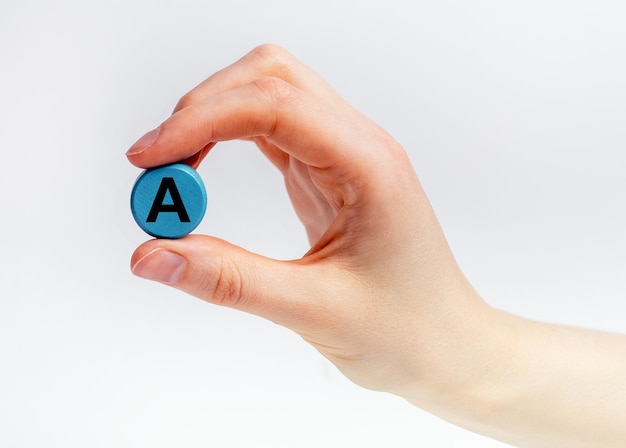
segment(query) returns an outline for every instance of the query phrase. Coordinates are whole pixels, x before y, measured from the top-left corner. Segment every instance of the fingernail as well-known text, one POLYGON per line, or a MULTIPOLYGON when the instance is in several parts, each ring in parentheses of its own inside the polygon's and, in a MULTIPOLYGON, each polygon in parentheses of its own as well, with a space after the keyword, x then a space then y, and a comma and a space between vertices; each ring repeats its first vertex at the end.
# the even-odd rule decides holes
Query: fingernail
POLYGON ((177 283, 182 276, 186 265, 186 261, 182 256, 164 249, 155 249, 147 254, 138 261, 131 269, 134 275, 146 279, 151 280, 170 285, 177 283))
POLYGON ((137 142, 132 145, 126 153, 127 157, 128 156, 136 155, 144 151, 153 144, 156 140, 160 130, 160 126, 150 131, 140 138, 137 142))

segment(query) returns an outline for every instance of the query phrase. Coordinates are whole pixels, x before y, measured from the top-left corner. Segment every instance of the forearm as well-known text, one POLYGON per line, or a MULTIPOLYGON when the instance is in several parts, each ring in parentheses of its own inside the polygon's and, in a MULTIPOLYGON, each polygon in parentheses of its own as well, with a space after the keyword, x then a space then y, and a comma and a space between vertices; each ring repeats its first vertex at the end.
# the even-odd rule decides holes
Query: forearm
MULTIPOLYGON (((475 356, 474 362, 462 361, 461 365, 469 367, 464 377, 468 381, 449 388, 432 399, 424 393, 406 397, 411 401, 460 426, 519 447, 581 448, 626 447, 626 336, 540 323, 520 318, 491 309, 488 319, 490 327, 484 332, 491 334, 489 343, 485 346, 478 339, 474 349, 464 348, 459 358, 475 356)), ((475 340, 485 336, 475 335, 475 340)))

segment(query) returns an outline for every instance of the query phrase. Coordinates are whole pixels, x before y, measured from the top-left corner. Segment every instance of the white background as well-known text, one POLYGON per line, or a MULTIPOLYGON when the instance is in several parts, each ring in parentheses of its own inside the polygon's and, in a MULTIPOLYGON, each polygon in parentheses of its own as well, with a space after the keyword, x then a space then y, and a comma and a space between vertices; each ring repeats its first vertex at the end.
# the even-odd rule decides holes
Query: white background
MULTIPOLYGON (((325 77, 349 101, 392 133, 407 148, 464 272, 490 304, 534 319, 626 332, 626 175, 626 4, 621 1, 359 1, 319 0, 308 2, 242 0, 214 1, 171 0, 33 1, 2 0, 0 7, 0 447, 322 447, 373 446, 398 447, 498 447, 503 445, 452 426, 392 396, 363 390, 344 379, 333 366, 292 333, 263 319, 210 305, 171 289, 132 277, 128 267, 131 251, 147 238, 132 221, 128 204, 130 190, 139 171, 127 162, 123 152, 138 138, 168 116, 179 97, 206 77, 263 42, 278 42, 325 77)), ((209 211, 198 231, 212 234, 257 252, 280 259, 297 258, 308 249, 304 233, 290 206, 277 171, 248 144, 234 142, 218 145, 200 169, 209 194, 209 211)))

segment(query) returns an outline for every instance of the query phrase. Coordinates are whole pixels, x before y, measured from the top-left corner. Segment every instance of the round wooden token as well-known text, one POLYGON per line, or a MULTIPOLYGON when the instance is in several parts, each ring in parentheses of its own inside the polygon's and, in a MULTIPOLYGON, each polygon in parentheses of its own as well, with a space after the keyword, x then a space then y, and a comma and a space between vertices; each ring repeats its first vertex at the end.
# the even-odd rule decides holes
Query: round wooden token
POLYGON ((146 170, 137 179, 131 192, 131 211, 136 222, 145 232, 154 237, 174 239, 184 237, 195 229, 201 221, 205 213, 207 204, 207 195, 202 179, 194 169, 182 163, 176 163, 146 170))

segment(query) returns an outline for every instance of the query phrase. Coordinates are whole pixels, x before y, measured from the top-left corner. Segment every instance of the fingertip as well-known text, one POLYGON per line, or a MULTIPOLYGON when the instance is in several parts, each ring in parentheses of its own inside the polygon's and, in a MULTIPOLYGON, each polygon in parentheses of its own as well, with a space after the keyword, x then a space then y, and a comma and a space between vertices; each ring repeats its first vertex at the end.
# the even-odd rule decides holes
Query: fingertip
POLYGON ((193 234, 179 239, 159 239, 159 238, 148 240, 137 247, 131 256, 130 263, 131 270, 133 270, 137 263, 149 254, 158 250, 164 250, 176 253, 187 258, 189 257, 188 253, 194 253, 194 247, 201 245, 205 239, 210 239, 212 238, 202 235, 197 235, 193 234))
POLYGON ((130 262, 130 266, 131 270, 132 270, 136 263, 144 256, 151 251, 157 248, 160 240, 156 239, 152 239, 143 243, 137 247, 131 256, 130 262))
POLYGON ((188 237, 176 240, 162 239, 153 239, 145 242, 135 249, 131 257, 130 264, 131 272, 135 275, 142 278, 170 285, 175 285, 181 281, 189 264, 189 246, 185 243, 188 237))
POLYGON ((175 285, 183 276, 187 263, 186 259, 179 254, 162 248, 157 248, 140 257, 132 266, 131 269, 134 275, 146 279, 170 285, 175 285))
POLYGON ((147 149, 154 144, 154 143, 158 138, 160 131, 160 126, 150 131, 145 134, 138 140, 127 150, 126 155, 128 158, 138 155, 142 153, 147 149))
POLYGON ((129 162, 137 167, 146 169, 178 162, 186 164, 196 169, 209 151, 216 143, 212 141, 208 142, 193 132, 188 131, 190 119, 181 119, 177 115, 167 119, 158 127, 148 132, 130 147, 126 153, 129 162))

